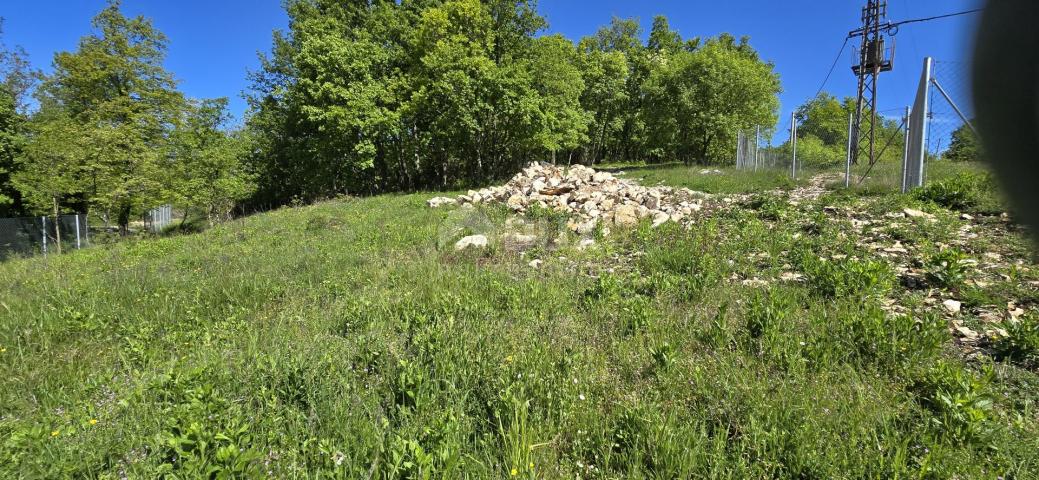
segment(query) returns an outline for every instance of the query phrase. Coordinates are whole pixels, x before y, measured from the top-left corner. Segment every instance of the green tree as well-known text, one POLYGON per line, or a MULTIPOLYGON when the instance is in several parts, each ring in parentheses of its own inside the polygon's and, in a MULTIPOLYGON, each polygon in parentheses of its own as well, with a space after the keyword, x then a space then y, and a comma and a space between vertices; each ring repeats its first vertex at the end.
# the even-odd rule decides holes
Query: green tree
POLYGON ((975 161, 982 160, 983 157, 977 137, 974 132, 968 125, 963 124, 952 133, 949 147, 944 154, 944 158, 954 161, 975 161))
POLYGON ((654 18, 647 46, 650 51, 660 53, 675 53, 682 49, 684 45, 683 40, 679 34, 671 29, 668 19, 665 16, 659 15, 654 18))
POLYGON ((647 83, 646 96, 654 107, 650 112, 651 142, 662 155, 670 155, 689 163, 698 161, 716 163, 733 157, 736 131, 761 126, 771 127, 776 124, 780 83, 772 65, 761 61, 745 39, 736 44, 731 35, 723 35, 706 43, 692 52, 687 50, 674 54, 653 73, 647 83))
POLYGON ((830 94, 823 92, 797 109, 795 115, 798 122, 798 137, 812 136, 818 139, 826 146, 845 146, 847 141, 847 132, 849 115, 854 112, 855 106, 853 99, 847 98, 842 102, 830 94))
POLYGON ((562 151, 569 151, 567 164, 571 162, 573 150, 586 142, 589 123, 589 115, 581 106, 581 96, 585 89, 585 84, 579 64, 578 52, 573 43, 560 35, 552 35, 538 38, 535 43, 534 56, 530 66, 531 70, 537 73, 534 78, 534 87, 540 96, 543 125, 538 129, 537 140, 540 147, 550 152, 553 163, 556 163, 556 153, 562 151))
MULTIPOLYGON (((119 1, 112 1, 92 20, 95 32, 82 38, 76 52, 62 52, 55 55, 53 73, 44 79, 37 95, 42 108, 62 111, 44 116, 35 125, 39 131, 33 135, 58 138, 67 133, 75 133, 84 146, 70 158, 57 142, 45 142, 31 149, 24 162, 29 170, 37 170, 32 163, 48 163, 53 158, 65 158, 70 162, 67 170, 77 173, 75 190, 83 196, 87 205, 115 215, 121 230, 125 233, 132 215, 143 212, 162 200, 161 173, 156 166, 167 151, 169 136, 182 108, 183 98, 177 90, 172 76, 162 67, 167 39, 144 17, 128 18, 121 14, 119 1), (47 125, 50 121, 60 122, 57 126, 47 125)), ((22 183, 22 194, 33 195, 32 186, 22 183)))
MULTIPOLYGON (((19 192, 12 182, 12 177, 19 167, 16 161, 26 141, 26 98, 36 80, 38 73, 31 68, 26 52, 19 47, 8 47, 0 39, 0 216, 11 216, 25 214, 19 192)), ((3 19, 0 17, 0 38, 2 38, 3 19)))
POLYGON ((589 113, 590 123, 588 129, 589 133, 588 162, 594 164, 606 159, 605 150, 610 141, 624 128, 624 114, 628 104, 628 94, 626 89, 629 67, 623 52, 606 52, 598 50, 586 51, 582 48, 581 65, 586 90, 581 95, 581 103, 589 113))
POLYGON ((226 98, 208 100, 191 101, 173 136, 173 154, 167 157, 164 170, 167 174, 167 198, 185 209, 184 220, 193 211, 203 214, 212 222, 228 218, 237 202, 249 196, 254 190, 252 175, 245 168, 244 159, 249 143, 242 132, 229 132, 225 129, 230 120, 226 98))

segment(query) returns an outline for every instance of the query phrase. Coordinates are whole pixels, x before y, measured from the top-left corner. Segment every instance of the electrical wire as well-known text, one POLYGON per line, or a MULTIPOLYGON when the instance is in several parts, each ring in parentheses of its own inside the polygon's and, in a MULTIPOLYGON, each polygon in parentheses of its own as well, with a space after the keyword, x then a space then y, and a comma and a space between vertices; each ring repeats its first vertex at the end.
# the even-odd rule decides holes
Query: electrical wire
MULTIPOLYGON (((947 18, 971 14, 983 12, 983 9, 974 9, 965 11, 929 17, 895 22, 877 26, 878 29, 889 31, 893 29, 897 30, 897 28, 903 25, 923 22, 947 18)), ((863 27, 850 32, 848 36, 850 38, 864 34, 863 33, 863 27)))
POLYGON ((845 50, 847 46, 850 37, 846 37, 835 59, 821 85, 813 98, 818 97, 825 87, 831 77, 845 50))

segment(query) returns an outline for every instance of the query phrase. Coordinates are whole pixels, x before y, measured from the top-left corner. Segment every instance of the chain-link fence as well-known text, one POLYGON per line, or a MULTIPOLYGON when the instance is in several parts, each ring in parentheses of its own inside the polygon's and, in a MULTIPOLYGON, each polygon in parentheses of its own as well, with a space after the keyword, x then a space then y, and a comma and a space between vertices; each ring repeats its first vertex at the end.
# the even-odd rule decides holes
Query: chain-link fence
POLYGON ((0 261, 14 256, 27 256, 53 253, 86 247, 90 242, 87 215, 60 215, 55 222, 55 217, 34 217, 0 218, 0 261))
POLYGON ((934 60, 929 94, 930 98, 927 119, 928 124, 927 153, 929 159, 940 160, 975 160, 972 155, 974 151, 968 152, 963 149, 975 143, 973 128, 970 122, 973 118, 973 108, 970 93, 970 78, 968 66, 961 62, 955 62, 934 60))
POLYGON ((771 139, 763 134, 764 130, 760 127, 752 127, 754 128, 737 131, 737 148, 735 165, 737 169, 758 171, 765 170, 782 170, 794 173, 791 168, 792 162, 791 149, 785 146, 777 147, 771 145, 771 139))

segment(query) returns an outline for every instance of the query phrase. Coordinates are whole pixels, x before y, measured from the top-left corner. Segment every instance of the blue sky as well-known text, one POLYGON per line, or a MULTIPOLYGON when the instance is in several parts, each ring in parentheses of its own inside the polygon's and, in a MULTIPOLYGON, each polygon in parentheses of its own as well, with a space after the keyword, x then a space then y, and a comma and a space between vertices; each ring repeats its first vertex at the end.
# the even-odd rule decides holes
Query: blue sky
MULTIPOLYGON (((540 0, 539 9, 549 20, 549 33, 561 33, 573 39, 592 34, 614 16, 639 18, 647 31, 654 15, 664 14, 684 37, 712 36, 722 32, 751 36, 751 43, 766 60, 774 61, 783 83, 781 126, 792 110, 814 94, 827 73, 848 31, 857 26, 864 0, 540 0)), ((151 17, 157 27, 170 38, 167 66, 180 81, 182 90, 192 97, 231 97, 234 114, 241 116, 246 106, 240 95, 248 86, 246 71, 257 68, 257 52, 269 50, 272 29, 285 28, 287 20, 279 0, 123 0, 124 13, 151 17)), ((79 37, 90 32, 90 18, 105 5, 105 0, 10 0, 0 7, 0 16, 4 17, 4 41, 9 45, 23 45, 35 66, 48 71, 54 52, 75 49, 79 37)), ((969 55, 975 15, 904 26, 897 36, 896 70, 881 77, 881 111, 902 108, 912 102, 924 55, 955 62, 965 62, 969 55)), ((977 8, 981 0, 890 0, 889 19, 898 20, 930 16, 977 8)), ((850 71, 853 52, 849 44, 825 89, 839 96, 854 95, 856 82, 850 71)), ((963 78, 949 79, 953 89, 964 90, 963 78)))

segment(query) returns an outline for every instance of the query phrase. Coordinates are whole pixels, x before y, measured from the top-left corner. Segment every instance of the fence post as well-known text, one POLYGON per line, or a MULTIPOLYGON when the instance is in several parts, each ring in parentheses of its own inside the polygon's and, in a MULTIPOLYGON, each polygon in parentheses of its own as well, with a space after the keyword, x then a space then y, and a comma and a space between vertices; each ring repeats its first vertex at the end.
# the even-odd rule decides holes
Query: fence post
POLYGON ((792 159, 791 172, 792 178, 797 179, 797 134, 796 113, 792 112, 791 117, 790 143, 792 151, 792 159))
POLYGON ((42 248, 45 258, 47 254, 47 216, 41 216, 42 224, 42 248))
POLYGON ((80 223, 80 215, 76 213, 75 217, 76 240, 76 248, 81 249, 80 223))
POLYGON ((756 126, 755 134, 754 153, 754 171, 757 171, 759 166, 760 160, 759 150, 760 138, 760 126, 756 126))
POLYGON ((742 135, 742 131, 738 129, 737 134, 737 140, 736 163, 736 168, 737 170, 741 169, 741 165, 742 135))
POLYGON ((852 146, 853 122, 854 114, 849 114, 848 129, 848 138, 846 150, 845 186, 846 188, 850 188, 852 156, 852 146))
POLYGON ((910 120, 911 112, 910 107, 906 107, 904 119, 905 124, 903 157, 902 180, 902 193, 906 193, 908 190, 908 179, 909 157, 910 147, 909 149, 910 135, 910 120))

